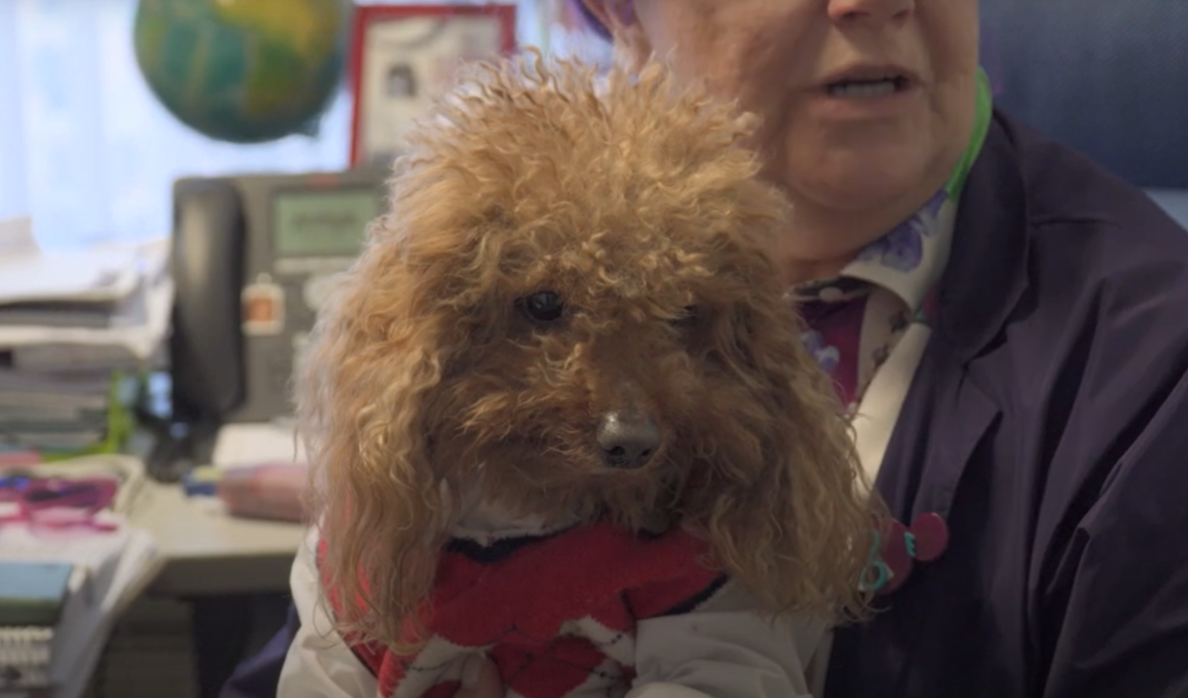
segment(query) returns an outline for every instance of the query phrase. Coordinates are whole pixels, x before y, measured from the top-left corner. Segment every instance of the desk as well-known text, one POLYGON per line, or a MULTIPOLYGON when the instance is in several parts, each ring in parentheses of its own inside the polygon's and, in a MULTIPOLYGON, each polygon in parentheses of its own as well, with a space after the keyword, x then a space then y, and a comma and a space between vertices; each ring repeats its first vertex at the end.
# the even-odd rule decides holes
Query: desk
POLYGON ((97 617, 93 626, 76 645, 83 645, 82 650, 70 676, 64 679, 59 689, 61 696, 70 697, 82 696, 87 683, 100 661, 103 650, 115 624, 135 601, 144 593, 161 569, 161 559, 157 559, 142 569, 129 585, 121 590, 109 610, 97 617))
MULTIPOLYGON (((188 498, 180 485, 163 484, 149 480, 128 510, 130 523, 149 532, 156 542, 165 567, 149 592, 179 597, 282 592, 288 590, 288 578, 293 558, 304 535, 304 527, 294 523, 235 518, 213 510, 199 498, 188 498)), ((303 453, 295 454, 292 425, 261 423, 227 425, 220 430, 213 451, 213 462, 228 465, 258 461, 286 462, 304 458, 303 453)))
POLYGON ((149 532, 156 542, 162 569, 145 594, 186 600, 190 605, 195 663, 200 696, 216 696, 219 688, 241 660, 252 633, 254 596, 261 593, 287 593, 290 566, 306 531, 301 524, 233 518, 196 499, 186 497, 180 486, 147 482, 129 509, 129 523, 149 532))
POLYGON ((180 597, 281 592, 288 590, 288 578, 293 559, 304 534, 304 527, 299 524, 235 518, 210 510, 195 500, 185 496, 180 486, 148 482, 129 510, 130 523, 149 532, 156 542, 163 569, 149 589, 150 593, 180 597))

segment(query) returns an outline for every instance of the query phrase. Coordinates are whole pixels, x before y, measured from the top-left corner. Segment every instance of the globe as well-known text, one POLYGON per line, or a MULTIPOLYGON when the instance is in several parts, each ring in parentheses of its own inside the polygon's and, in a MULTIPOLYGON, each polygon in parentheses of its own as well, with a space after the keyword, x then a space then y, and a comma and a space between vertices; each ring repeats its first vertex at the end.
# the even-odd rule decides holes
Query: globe
POLYGON ((257 143, 278 139, 295 133, 316 134, 318 120, 330 102, 342 76, 351 0, 140 0, 135 18, 134 43, 137 63, 153 93, 171 114, 189 127, 211 138, 238 143, 257 143))

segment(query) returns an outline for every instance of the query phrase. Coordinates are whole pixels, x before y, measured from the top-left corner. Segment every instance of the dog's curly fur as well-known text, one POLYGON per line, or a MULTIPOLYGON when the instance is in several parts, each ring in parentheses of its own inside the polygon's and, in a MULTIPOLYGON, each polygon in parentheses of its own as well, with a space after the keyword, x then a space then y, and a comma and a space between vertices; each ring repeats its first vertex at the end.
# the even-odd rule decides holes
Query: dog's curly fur
POLYGON ((645 527, 660 513, 708 540, 714 564, 742 580, 771 613, 802 610, 836 619, 861 614, 867 601, 857 586, 872 540, 871 508, 833 388, 801 345, 801 326, 767 251, 786 214, 784 197, 757 179, 758 160, 743 144, 753 123, 694 89, 681 88, 657 63, 634 75, 616 67, 601 83, 592 69, 577 62, 549 61, 532 58, 478 67, 414 134, 414 149, 399 162, 391 184, 390 211, 371 228, 367 247, 318 321, 298 384, 298 412, 312 462, 328 584, 344 600, 361 600, 338 610, 340 626, 403 653, 415 649, 420 632, 418 610, 433 585, 438 553, 470 492, 513 512, 559 521, 574 515, 645 527), (605 466, 594 438, 599 415, 626 407, 652 414, 663 431, 662 447, 644 468, 618 471, 605 466), (538 323, 523 313, 523 298, 543 290, 555 292, 565 305, 557 321, 538 323))

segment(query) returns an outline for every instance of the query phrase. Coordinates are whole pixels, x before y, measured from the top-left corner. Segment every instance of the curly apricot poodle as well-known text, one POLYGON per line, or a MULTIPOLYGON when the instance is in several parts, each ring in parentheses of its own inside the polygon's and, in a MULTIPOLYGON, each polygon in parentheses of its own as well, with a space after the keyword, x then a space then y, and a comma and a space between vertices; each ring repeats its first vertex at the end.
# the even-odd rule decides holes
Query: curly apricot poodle
MULTIPOLYGON (((451 647, 478 647, 494 659, 509 686, 562 637, 582 634, 556 620, 594 618, 615 633, 632 630, 632 617, 688 611, 728 580, 744 588, 760 614, 809 614, 835 621, 862 615, 868 602, 858 586, 872 543, 874 513, 830 382, 801 345, 801 325, 767 250, 787 215, 785 198, 757 178, 759 160, 745 145, 753 120, 673 81, 660 63, 634 75, 616 67, 603 76, 579 62, 532 57, 474 67, 418 128, 391 181, 389 211, 370 229, 367 247, 320 315, 297 387, 298 414, 313 464, 319 571, 340 633, 360 647, 406 659, 388 667, 372 656, 389 692, 444 625, 458 624, 451 647), (495 581, 498 564, 519 571, 513 583, 495 581), (597 600, 591 609, 564 609, 577 596, 597 600), (481 601, 459 601, 485 585, 481 601), (560 618, 540 610, 556 601, 560 618)), ((603 656, 621 660, 618 681, 630 681, 631 659, 588 633, 603 656)), ((517 692, 568 690, 573 686, 522 685, 517 692)), ((440 676, 402 694, 434 691, 440 676)))

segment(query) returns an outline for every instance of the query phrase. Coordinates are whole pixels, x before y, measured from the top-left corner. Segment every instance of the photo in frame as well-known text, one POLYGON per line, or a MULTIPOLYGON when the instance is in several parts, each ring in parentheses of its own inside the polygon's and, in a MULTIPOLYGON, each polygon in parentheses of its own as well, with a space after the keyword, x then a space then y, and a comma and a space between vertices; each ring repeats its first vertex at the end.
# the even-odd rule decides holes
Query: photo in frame
POLYGON ((354 103, 352 120, 351 165, 357 167, 387 167, 405 148, 405 137, 412 124, 426 113, 433 96, 449 86, 459 63, 510 54, 516 49, 517 7, 512 4, 487 3, 458 5, 359 5, 355 10, 352 50, 352 86, 354 103))

